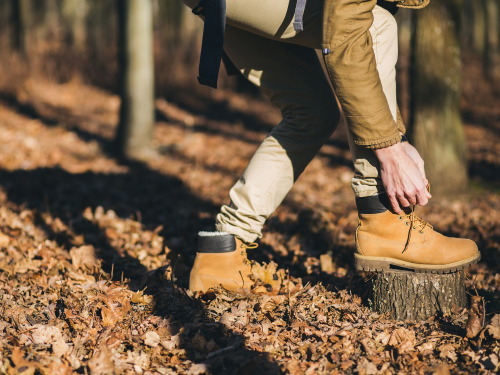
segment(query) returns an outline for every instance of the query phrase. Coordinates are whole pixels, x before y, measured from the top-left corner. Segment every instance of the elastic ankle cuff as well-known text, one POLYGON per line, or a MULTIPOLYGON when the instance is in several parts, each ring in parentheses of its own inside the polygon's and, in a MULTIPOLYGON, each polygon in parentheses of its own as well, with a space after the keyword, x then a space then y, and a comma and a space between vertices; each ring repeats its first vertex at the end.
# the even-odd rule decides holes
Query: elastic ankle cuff
POLYGON ((390 209, 391 205, 388 197, 386 193, 381 193, 376 195, 360 198, 356 198, 356 204, 359 214, 375 214, 382 213, 390 209))

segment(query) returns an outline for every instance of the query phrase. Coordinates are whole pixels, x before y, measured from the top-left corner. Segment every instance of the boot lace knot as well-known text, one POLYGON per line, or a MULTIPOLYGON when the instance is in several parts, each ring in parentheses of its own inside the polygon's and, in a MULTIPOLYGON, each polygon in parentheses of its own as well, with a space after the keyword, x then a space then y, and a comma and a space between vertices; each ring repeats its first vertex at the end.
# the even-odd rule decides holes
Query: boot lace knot
POLYGON ((412 205, 409 211, 405 211, 405 215, 400 215, 399 218, 401 221, 406 220, 405 224, 410 226, 408 233, 408 236, 403 253, 407 250, 410 244, 411 240, 412 232, 415 230, 419 229, 419 233, 423 235, 425 227, 433 228, 433 226, 416 215, 414 209, 412 205))

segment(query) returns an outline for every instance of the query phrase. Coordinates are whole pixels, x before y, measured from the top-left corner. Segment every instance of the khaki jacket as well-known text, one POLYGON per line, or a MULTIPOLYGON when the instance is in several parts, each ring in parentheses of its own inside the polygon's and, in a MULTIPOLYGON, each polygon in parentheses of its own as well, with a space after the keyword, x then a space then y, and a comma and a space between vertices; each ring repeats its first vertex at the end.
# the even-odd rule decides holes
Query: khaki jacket
MULTIPOLYGON (((349 129, 356 144, 364 147, 376 149, 390 146, 402 140, 399 132, 405 133, 405 127, 398 109, 397 123, 391 113, 378 75, 371 37, 369 30, 373 22, 372 11, 377 4, 377 0, 325 0, 323 12, 323 50, 328 49, 329 53, 325 55, 325 62, 332 84, 341 103, 347 119, 349 129)), ((430 0, 387 0, 382 2, 389 6, 396 2, 397 7, 417 9, 427 6, 430 0)))

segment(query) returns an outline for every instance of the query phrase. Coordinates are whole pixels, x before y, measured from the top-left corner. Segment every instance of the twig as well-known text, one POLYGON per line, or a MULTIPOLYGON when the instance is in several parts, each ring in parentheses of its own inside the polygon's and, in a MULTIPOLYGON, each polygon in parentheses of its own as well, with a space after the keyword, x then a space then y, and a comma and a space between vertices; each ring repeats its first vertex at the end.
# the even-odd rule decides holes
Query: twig
POLYGON ((18 335, 20 335, 33 330, 39 328, 37 327, 31 327, 23 331, 18 333, 18 335))
POLYGON ((242 275, 241 270, 239 270, 239 273, 241 277, 243 285, 242 284, 242 288, 244 288, 244 282, 245 284, 244 279, 242 275))
POLYGON ((298 313, 296 313, 297 317, 298 317, 302 320, 306 322, 312 326, 322 331, 326 331, 328 330, 321 327, 317 324, 312 321, 304 316, 298 313))
MULTIPOLYGON (((333 335, 338 335, 345 331, 349 331, 355 328, 357 328, 363 325, 363 323, 355 323, 357 324, 352 324, 349 326, 344 327, 337 330, 333 335)), ((369 326, 368 324, 367 327, 369 326)))
POLYGON ((173 267, 172 265, 171 282, 172 290, 174 301, 175 302, 176 297, 176 293, 174 281, 174 276, 175 270, 177 263, 177 259, 176 257, 173 267))
POLYGON ((287 286, 288 304, 288 312, 290 320, 291 320, 291 311, 290 294, 290 287, 289 289, 290 283, 290 277, 289 270, 287 267, 287 286))
POLYGON ((230 347, 223 348, 218 350, 214 352, 209 353, 206 358, 207 359, 209 359, 216 356, 232 351, 235 349, 235 346, 228 346, 230 347))

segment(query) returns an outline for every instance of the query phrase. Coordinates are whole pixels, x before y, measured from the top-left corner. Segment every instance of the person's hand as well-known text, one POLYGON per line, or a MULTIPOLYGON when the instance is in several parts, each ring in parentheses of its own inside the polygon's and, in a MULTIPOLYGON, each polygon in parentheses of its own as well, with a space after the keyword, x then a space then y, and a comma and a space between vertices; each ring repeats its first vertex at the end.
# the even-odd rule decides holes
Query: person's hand
POLYGON ((426 181, 415 161, 405 152, 403 144, 398 143, 392 146, 375 150, 376 155, 380 161, 382 181, 392 206, 393 210, 397 213, 401 213, 401 206, 405 207, 418 204, 422 206, 427 204, 428 200, 431 196, 426 189, 426 181))
POLYGON ((427 186, 428 185, 428 181, 426 178, 425 170, 424 166, 424 162, 422 158, 419 153, 414 146, 407 142, 402 142, 403 149, 408 156, 412 159, 419 169, 421 173, 424 180, 424 184, 427 186))

